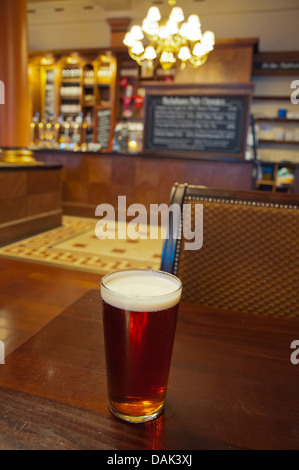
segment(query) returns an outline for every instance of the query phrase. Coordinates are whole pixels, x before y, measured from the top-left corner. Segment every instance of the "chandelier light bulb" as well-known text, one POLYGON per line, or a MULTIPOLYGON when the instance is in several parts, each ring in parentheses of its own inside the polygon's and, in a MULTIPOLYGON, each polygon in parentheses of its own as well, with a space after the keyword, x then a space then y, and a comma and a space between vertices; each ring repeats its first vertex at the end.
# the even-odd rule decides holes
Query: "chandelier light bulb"
POLYGON ((182 60, 184 62, 190 59, 191 58, 191 54, 190 50, 188 46, 182 46, 178 54, 178 58, 182 60))
POLYGON ((173 21, 171 18, 167 21, 166 26, 167 30, 169 34, 167 35, 173 35, 178 33, 179 29, 177 22, 173 21))
POLYGON ((133 27, 132 25, 131 32, 130 30, 133 39, 135 39, 137 41, 142 40, 144 36, 142 30, 140 26, 136 25, 134 25, 133 27))
POLYGON ((189 16, 188 19, 188 23, 191 24, 200 24, 200 21, 198 15, 194 14, 193 14, 189 16))
POLYGON ((192 52, 194 56, 199 57, 201 57, 205 55, 207 51, 206 50, 204 46, 199 42, 197 42, 194 47, 192 52))
POLYGON ((159 38, 163 39, 167 39, 169 37, 170 33, 169 28, 166 23, 166 25, 160 27, 159 30, 158 34, 159 38))
POLYGON ((187 37, 188 40, 192 41, 196 41, 200 40, 202 36, 201 31, 199 25, 193 25, 193 24, 189 26, 186 37, 187 37))
POLYGON ((171 67, 176 61, 176 60, 172 52, 163 51, 160 58, 160 62, 163 68, 163 65, 166 69, 171 67))
POLYGON ((144 52, 144 48, 143 45, 141 41, 137 41, 133 47, 132 46, 132 50, 131 48, 133 54, 139 55, 143 53, 144 52))
POLYGON ((188 35, 189 26, 186 22, 182 24, 180 28, 179 33, 181 37, 186 38, 188 35))
POLYGON ((158 22, 148 21, 150 20, 145 19, 142 24, 142 29, 147 35, 152 36, 158 35, 159 29, 159 27, 158 22))
POLYGON ((181 7, 174 7, 171 12, 170 15, 170 19, 176 21, 178 23, 183 21, 184 19, 184 15, 183 11, 181 7))
POLYGON ((211 51, 213 49, 215 42, 215 36, 213 32, 211 31, 206 31, 203 35, 201 41, 207 51, 211 51))
POLYGON ((135 45, 136 41, 132 36, 133 35, 129 32, 127 32, 124 38, 123 42, 126 46, 131 47, 133 47, 135 45))
POLYGON ((159 10, 158 7, 153 6, 153 7, 150 8, 147 15, 147 19, 150 21, 152 21, 156 22, 160 20, 161 19, 161 15, 159 10))
POLYGON ((157 56, 156 52, 153 46, 147 46, 144 53, 144 58, 147 60, 154 60, 157 56))

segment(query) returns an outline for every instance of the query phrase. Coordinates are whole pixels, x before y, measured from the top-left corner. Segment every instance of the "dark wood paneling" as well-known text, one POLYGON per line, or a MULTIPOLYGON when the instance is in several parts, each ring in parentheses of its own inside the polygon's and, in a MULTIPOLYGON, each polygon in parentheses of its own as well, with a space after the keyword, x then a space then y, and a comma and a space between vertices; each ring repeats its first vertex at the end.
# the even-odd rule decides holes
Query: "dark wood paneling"
POLYGON ((209 54, 207 61, 204 65, 195 69, 189 68, 189 72, 177 70, 175 79, 176 83, 201 83, 205 84, 210 83, 247 83, 251 81, 251 77, 253 54, 253 49, 252 45, 247 45, 240 44, 230 45, 228 44, 225 48, 217 47, 209 54))
POLYGON ((27 214, 28 216, 41 214, 46 213, 57 210, 61 210, 61 194, 56 192, 49 192, 51 193, 31 194, 27 195, 27 214))
POLYGON ((216 188, 227 189, 252 189, 252 173, 253 163, 235 161, 225 162, 219 160, 166 158, 153 156, 79 153, 74 154, 70 153, 65 154, 57 152, 35 152, 36 159, 47 162, 63 164, 65 166, 63 174, 63 188, 62 197, 64 212, 70 215, 93 217, 96 206, 102 203, 110 203, 117 209, 118 196, 127 196, 127 205, 134 203, 143 203, 148 210, 151 204, 168 203, 171 189, 175 182, 203 185, 216 188))
POLYGON ((0 198, 1 202, 0 219, 0 244, 10 243, 18 239, 56 227, 61 225, 62 217, 61 192, 62 185, 61 180, 61 168, 56 169, 28 167, 24 169, 11 168, 11 172, 7 167, 2 171, 0 170, 0 198))
MULTIPOLYGON (((25 197, 20 197, 16 198, 11 198, 5 199, 1 201, 0 222, 1 224, 16 221, 14 220, 20 219, 27 216, 27 203, 25 197)), ((2 229, 1 225, 0 226, 2 229)))
POLYGON ((92 157, 87 157, 88 167, 88 179, 91 183, 102 184, 106 184, 111 181, 112 171, 112 159, 108 156, 103 155, 100 159, 92 157))
POLYGON ((88 181, 82 179, 80 182, 80 173, 77 173, 75 179, 71 178, 69 179, 67 178, 63 185, 63 194, 62 192, 63 201, 82 203, 88 203, 88 181))
POLYGON ((28 217, 11 222, 7 224, 0 225, 0 245, 4 245, 23 238, 52 229, 61 225, 62 221, 62 210, 59 210, 51 212, 50 211, 45 214, 40 213, 32 217, 28 217))
MULTIPOLYGON (((7 199, 12 199, 20 197, 24 197, 26 194, 27 186, 27 182, 26 173, 22 172, 18 172, 17 174, 14 172, 9 173, 0 171, 0 200, 7 199)), ((2 200, 1 203, 2 205, 2 200)))
POLYGON ((51 192, 60 192, 61 186, 61 179, 59 174, 55 171, 45 171, 42 169, 32 172, 27 172, 27 194, 39 194, 51 192))

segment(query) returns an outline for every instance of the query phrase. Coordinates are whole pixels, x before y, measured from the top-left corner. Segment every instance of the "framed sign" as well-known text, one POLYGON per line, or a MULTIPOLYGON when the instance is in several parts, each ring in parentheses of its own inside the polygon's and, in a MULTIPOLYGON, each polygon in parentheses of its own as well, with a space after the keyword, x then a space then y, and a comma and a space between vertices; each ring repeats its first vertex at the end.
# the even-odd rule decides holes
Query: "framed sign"
POLYGON ((144 152, 152 152, 167 153, 171 155, 191 156, 210 155, 222 157, 237 157, 244 158, 245 153, 249 116, 250 103, 253 89, 253 85, 170 85, 146 85, 144 147, 144 152))
POLYGON ((100 108, 96 110, 96 133, 97 143, 101 144, 103 150, 111 150, 111 146, 112 120, 112 113, 111 108, 100 108))

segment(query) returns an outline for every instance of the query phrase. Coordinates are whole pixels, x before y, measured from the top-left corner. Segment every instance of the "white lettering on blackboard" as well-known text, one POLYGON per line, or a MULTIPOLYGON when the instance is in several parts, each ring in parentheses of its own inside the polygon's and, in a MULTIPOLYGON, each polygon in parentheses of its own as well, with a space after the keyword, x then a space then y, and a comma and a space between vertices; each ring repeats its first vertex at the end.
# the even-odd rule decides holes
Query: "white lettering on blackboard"
POLYGON ((198 106, 202 105, 207 106, 222 106, 226 104, 226 100, 225 99, 214 97, 216 98, 206 97, 197 97, 193 96, 187 97, 177 97, 166 96, 162 97, 162 105, 165 106, 198 106))
POLYGON ((109 146, 110 135, 111 125, 111 109, 102 109, 98 110, 98 115, 97 136, 97 142, 101 144, 103 149, 104 148, 108 148, 109 146))
POLYGON ((189 100, 188 97, 184 98, 185 97, 172 97, 164 96, 162 99, 162 103, 163 105, 174 106, 185 106, 189 104, 189 100))
POLYGON ((149 106, 150 114, 148 118, 151 123, 146 136, 148 148, 157 148, 169 150, 181 150, 239 154, 242 150, 242 132, 246 102, 244 96, 219 96, 207 95, 202 96, 168 95, 166 96, 153 96, 149 106))

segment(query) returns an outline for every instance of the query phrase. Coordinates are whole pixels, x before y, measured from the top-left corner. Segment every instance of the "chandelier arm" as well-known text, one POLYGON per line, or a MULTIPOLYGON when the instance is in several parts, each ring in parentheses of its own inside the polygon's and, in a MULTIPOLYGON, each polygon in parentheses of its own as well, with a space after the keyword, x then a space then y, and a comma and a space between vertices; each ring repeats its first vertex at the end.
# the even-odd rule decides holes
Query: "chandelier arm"
POLYGON ((140 56, 137 55, 132 52, 131 48, 128 48, 128 52, 131 58, 137 62, 139 66, 140 65, 141 66, 144 59, 144 55, 143 54, 140 56))
POLYGON ((189 60, 190 64, 195 68, 199 66, 204 64, 207 60, 208 56, 208 54, 205 54, 205 55, 201 57, 197 57, 192 55, 189 60))

